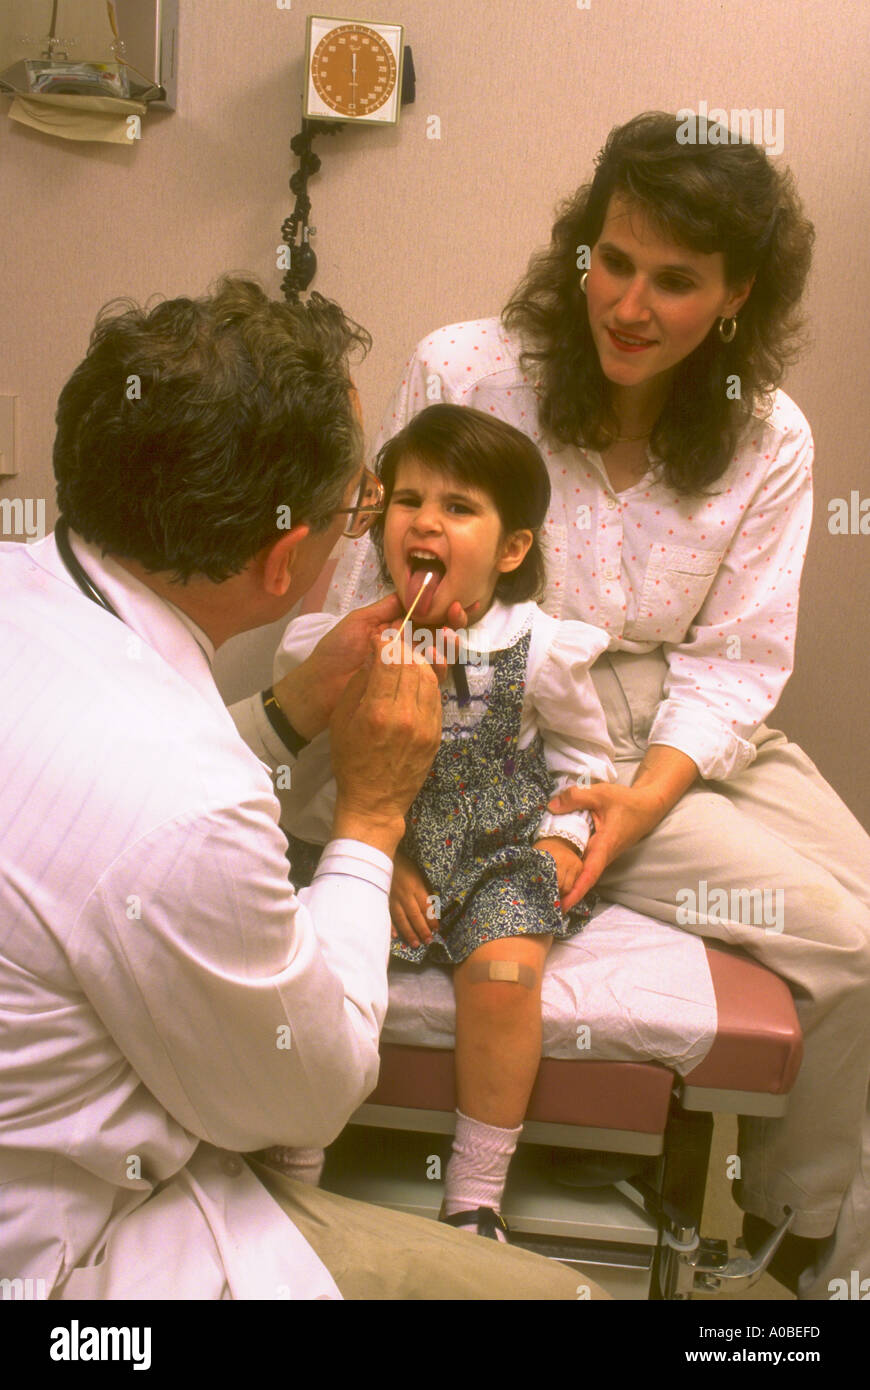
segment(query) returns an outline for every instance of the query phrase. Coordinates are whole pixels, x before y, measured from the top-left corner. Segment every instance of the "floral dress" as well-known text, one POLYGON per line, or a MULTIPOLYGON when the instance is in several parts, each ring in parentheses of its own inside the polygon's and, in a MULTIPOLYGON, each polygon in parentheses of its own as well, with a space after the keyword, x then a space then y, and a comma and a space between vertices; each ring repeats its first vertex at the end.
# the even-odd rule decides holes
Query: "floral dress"
POLYGON ((553 786, 539 734, 524 750, 518 747, 531 633, 528 628, 512 646, 491 656, 494 669, 482 719, 470 732, 446 729, 436 760, 410 810, 400 850, 418 867, 430 888, 437 927, 429 944, 416 947, 393 940, 391 955, 416 964, 426 959, 457 964, 485 942, 514 935, 551 934, 557 939, 574 935, 588 922, 596 898, 590 894, 563 917, 560 906, 555 862, 550 855, 533 847, 553 786))

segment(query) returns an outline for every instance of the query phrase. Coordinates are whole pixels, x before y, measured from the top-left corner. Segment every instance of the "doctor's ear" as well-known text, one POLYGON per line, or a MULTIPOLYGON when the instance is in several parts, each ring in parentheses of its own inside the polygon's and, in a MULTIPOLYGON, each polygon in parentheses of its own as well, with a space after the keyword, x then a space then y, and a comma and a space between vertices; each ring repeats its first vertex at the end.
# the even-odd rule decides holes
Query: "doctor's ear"
POLYGON ((502 542, 501 555, 496 567, 500 573, 509 573, 515 570, 521 565, 533 543, 533 531, 526 529, 514 531, 502 542))
POLYGON ((277 540, 262 549, 256 557, 262 568, 263 583, 268 593, 276 597, 282 597, 288 591, 292 577, 292 572, 298 558, 298 545, 310 534, 310 525, 300 524, 285 532, 280 532, 277 540))

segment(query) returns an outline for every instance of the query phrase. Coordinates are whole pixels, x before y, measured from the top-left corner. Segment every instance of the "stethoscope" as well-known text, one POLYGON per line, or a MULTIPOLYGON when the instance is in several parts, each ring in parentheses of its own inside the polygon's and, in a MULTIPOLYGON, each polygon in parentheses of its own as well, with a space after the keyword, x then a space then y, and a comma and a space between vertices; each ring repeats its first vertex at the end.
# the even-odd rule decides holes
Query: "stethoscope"
MULTIPOLYGON (((69 526, 62 514, 57 520, 54 531, 58 552, 67 570, 85 596, 123 623, 124 620, 100 588, 91 580, 73 552, 69 538, 69 526)), ((199 648, 210 667, 211 657, 202 642, 193 634, 199 648)))
POLYGON ((69 528, 65 519, 61 514, 55 525, 54 534, 60 556, 67 570, 85 596, 103 608, 119 620, 123 621, 120 615, 105 595, 91 580, 73 552, 69 538, 69 528))

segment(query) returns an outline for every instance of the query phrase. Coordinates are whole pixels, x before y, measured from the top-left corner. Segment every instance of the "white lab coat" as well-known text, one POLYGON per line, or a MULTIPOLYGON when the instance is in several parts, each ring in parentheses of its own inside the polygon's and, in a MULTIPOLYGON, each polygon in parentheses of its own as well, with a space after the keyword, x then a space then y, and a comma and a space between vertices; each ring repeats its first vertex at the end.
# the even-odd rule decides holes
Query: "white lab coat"
MULTIPOLYGON (((213 682, 208 640, 191 621, 76 536, 72 545, 86 569, 122 615, 123 624, 83 596, 65 571, 51 535, 35 545, 0 545, 0 1259, 0 1278, 43 1279, 53 1297, 179 1299, 341 1297, 321 1261, 238 1155, 273 1144, 308 1147, 329 1144, 377 1081, 379 1034, 387 1004, 389 859, 357 841, 333 841, 310 888, 297 895, 288 881, 284 839, 268 771, 242 739, 213 682)), ((241 722, 257 722, 252 706, 241 722)))

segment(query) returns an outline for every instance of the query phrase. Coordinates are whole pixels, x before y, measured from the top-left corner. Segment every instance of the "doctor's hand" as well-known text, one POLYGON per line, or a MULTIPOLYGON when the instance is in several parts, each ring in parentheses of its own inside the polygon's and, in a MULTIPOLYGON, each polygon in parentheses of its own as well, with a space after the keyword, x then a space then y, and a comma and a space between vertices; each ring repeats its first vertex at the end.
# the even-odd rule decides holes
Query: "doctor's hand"
POLYGON ((353 611, 328 631, 305 661, 274 685, 275 698, 293 727, 308 741, 326 728, 351 677, 371 660, 372 642, 401 617, 401 604, 394 593, 378 602, 353 611))
MULTIPOLYGON (((372 642, 388 630, 395 629, 404 612, 396 593, 349 613, 324 636, 307 659, 275 684, 273 693, 281 709, 291 724, 306 740, 310 740, 326 728, 351 677, 371 662, 372 642)), ((454 602, 447 615, 450 627, 456 629, 467 625, 468 617, 458 602, 454 602)), ((446 677, 446 663, 435 660, 431 663, 440 681, 446 677)))
POLYGON ((332 837, 358 839, 380 849, 392 857, 404 832, 404 818, 435 757, 441 738, 441 701, 439 685, 431 665, 399 643, 373 639, 370 662, 351 678, 336 706, 330 725, 333 770, 338 790, 332 837))

